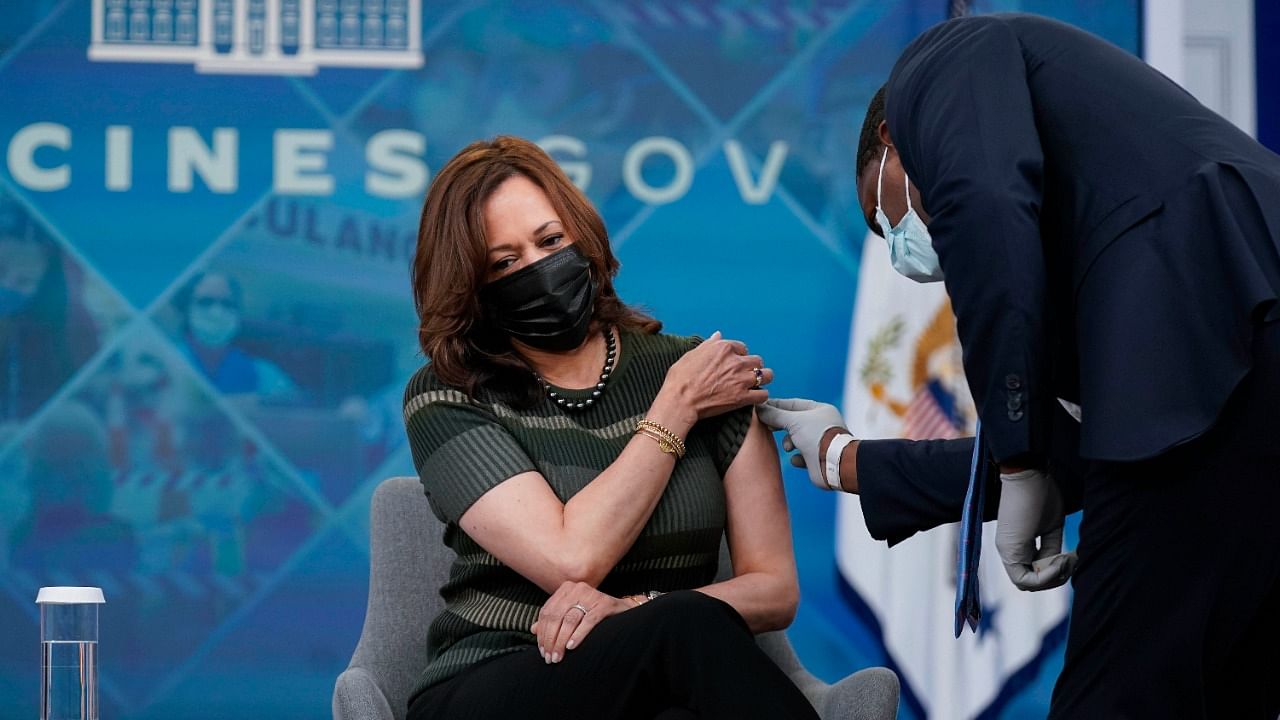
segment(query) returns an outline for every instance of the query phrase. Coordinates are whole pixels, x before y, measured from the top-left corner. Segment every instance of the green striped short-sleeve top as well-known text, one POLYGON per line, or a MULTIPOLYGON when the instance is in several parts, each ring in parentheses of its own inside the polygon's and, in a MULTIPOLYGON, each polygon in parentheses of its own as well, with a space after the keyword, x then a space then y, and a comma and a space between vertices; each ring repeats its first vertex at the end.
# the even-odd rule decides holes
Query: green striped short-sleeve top
MULTIPOLYGON (((478 661, 534 644, 536 638, 528 632, 548 594, 485 551, 457 525, 460 517, 483 494, 516 474, 539 471, 562 502, 566 502, 617 459, 655 398, 672 363, 697 344, 694 338, 619 332, 619 357, 605 393, 592 407, 567 412, 546 398, 532 408, 516 410, 481 391, 472 397, 439 381, 429 364, 417 371, 405 390, 404 417, 414 462, 434 512, 446 525, 443 541, 458 554, 442 593, 446 608, 428 628, 429 661, 415 693, 449 678, 478 661)), ((726 520, 723 476, 745 438, 751 419, 750 407, 697 423, 686 440, 687 454, 676 465, 663 496, 637 540, 598 588, 617 597, 651 590, 668 591, 693 588, 710 583, 716 575, 720 543, 726 520)), ((589 391, 564 390, 565 395, 590 395, 589 391)))

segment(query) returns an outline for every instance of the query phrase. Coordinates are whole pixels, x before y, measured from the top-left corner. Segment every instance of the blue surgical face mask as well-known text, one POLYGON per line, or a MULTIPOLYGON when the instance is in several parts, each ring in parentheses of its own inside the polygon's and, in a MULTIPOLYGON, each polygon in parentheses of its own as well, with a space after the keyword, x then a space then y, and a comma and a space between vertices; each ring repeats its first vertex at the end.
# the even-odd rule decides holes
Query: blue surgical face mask
POLYGON ((218 304, 196 305, 191 309, 189 317, 189 328, 193 336, 204 346, 212 349, 221 348, 229 344, 236 336, 240 327, 240 318, 238 312, 225 305, 218 304))
POLYGON ((877 196, 876 219, 885 235, 893 267, 900 274, 919 283, 937 282, 943 280, 943 274, 926 225, 912 206, 909 191, 909 181, 904 177, 904 191, 906 195, 907 211, 896 227, 891 225, 881 205, 883 174, 887 153, 887 146, 881 162, 877 185, 877 196))

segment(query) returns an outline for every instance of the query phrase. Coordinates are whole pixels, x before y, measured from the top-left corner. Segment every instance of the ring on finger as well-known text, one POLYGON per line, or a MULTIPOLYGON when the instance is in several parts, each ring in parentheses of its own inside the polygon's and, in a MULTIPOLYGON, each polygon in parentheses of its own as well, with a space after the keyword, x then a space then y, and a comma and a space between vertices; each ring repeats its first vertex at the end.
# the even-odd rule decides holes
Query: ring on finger
POLYGON ((753 369, 754 375, 754 380, 753 389, 758 389, 762 387, 764 374, 762 367, 757 367, 753 369))
POLYGON ((579 603, 576 603, 566 610, 566 615, 569 610, 580 610, 585 618, 588 613, 588 608, 579 603))

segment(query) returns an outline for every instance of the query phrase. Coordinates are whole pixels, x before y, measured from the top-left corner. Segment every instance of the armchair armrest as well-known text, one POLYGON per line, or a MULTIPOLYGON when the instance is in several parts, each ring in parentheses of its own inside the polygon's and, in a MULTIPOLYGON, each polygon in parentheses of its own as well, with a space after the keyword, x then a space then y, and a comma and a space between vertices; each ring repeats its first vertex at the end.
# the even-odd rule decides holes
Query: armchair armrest
POLYGON ((335 720, 396 720, 385 696, 371 673, 361 667, 349 667, 338 677, 332 698, 332 715, 335 720))

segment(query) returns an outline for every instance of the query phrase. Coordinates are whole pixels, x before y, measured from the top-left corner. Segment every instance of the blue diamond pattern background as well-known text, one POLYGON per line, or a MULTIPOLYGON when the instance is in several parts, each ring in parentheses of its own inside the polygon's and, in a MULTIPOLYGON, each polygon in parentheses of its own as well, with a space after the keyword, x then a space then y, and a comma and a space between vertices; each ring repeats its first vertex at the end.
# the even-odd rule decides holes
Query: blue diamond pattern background
MULTIPOLYGON (((367 589, 369 497, 382 478, 413 472, 399 415, 404 382, 420 364, 408 278, 423 187, 382 194, 371 190, 371 138, 390 130, 421 139, 422 147, 398 151, 431 174, 468 142, 504 132, 546 142, 603 213, 623 267, 617 283, 623 298, 653 310, 670 332, 741 337, 778 372, 774 394, 839 401, 864 229, 853 198, 853 154, 865 105, 909 39, 946 15, 943 0, 694 0, 421 2, 421 69, 321 68, 314 75, 199 73, 191 63, 90 61, 91 0, 10 0, 0 24, 0 141, 12 150, 0 171, 0 274, 25 262, 39 285, 27 307, 0 320, 0 717, 35 717, 38 705, 36 589, 49 584, 100 585, 106 593, 100 656, 103 718, 326 717, 333 680, 347 663, 360 631, 367 589), (669 138, 687 153, 693 177, 672 202, 651 204, 624 171, 628 152, 654 137, 669 138), (220 289, 235 302, 239 375, 212 373, 190 339, 201 296, 220 289), (307 175, 332 177, 332 190, 296 192, 280 186, 279 135, 290 130, 324 133, 307 175), (222 162, 228 188, 197 171, 189 189, 174 184, 174 137, 187 129, 222 162), (68 168, 63 187, 41 188, 13 160, 12 143, 35 125, 64 132, 67 142, 38 148, 29 159, 39 168, 68 168), (756 183, 775 144, 786 153, 763 202, 747 202, 731 156, 738 153, 756 183), (111 185, 109 165, 120 171, 119 128, 129 133, 127 189, 111 185)), ((790 636, 806 666, 827 680, 888 660, 874 630, 844 602, 833 559, 834 504, 791 469, 786 473, 804 600, 790 636)), ((977 11, 1022 10, 1058 16, 1136 50, 1138 3, 1089 0, 972 2, 977 11)), ((1010 717, 1043 715, 1058 656, 991 714, 1010 717)), ((657 154, 642 164, 640 183, 661 189, 678 180, 676 161, 657 154)))

